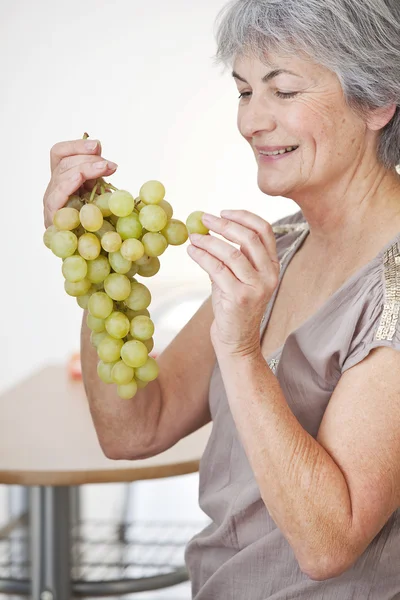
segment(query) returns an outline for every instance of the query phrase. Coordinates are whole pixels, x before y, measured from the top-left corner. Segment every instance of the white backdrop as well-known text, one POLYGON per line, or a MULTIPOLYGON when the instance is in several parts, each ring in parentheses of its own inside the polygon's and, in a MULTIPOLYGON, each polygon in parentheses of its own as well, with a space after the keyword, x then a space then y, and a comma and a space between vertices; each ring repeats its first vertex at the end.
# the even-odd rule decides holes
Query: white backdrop
MULTIPOLYGON (((1 299, 0 392, 49 362, 63 362, 79 348, 81 311, 63 289, 60 262, 43 244, 42 198, 49 179, 49 150, 56 141, 81 138, 85 131, 102 142, 104 157, 118 163, 119 169, 110 180, 115 186, 127 189, 136 195, 143 182, 159 178, 164 184, 176 218, 183 220, 195 209, 216 213, 225 208, 246 208, 261 215, 270 222, 296 211, 298 207, 289 199, 266 197, 257 187, 255 162, 252 152, 236 129, 237 89, 229 73, 213 65, 212 58, 215 51, 213 31, 215 16, 226 0, 67 0, 0 0, 0 64, 1 78, 0 113, 3 220, 1 231, 1 299)), ((162 270, 149 284, 156 298, 174 281, 191 281, 208 285, 208 278, 187 255, 185 247, 169 248, 162 258, 162 270)), ((194 500, 196 494, 197 478, 186 477, 187 490, 174 495, 173 504, 186 493, 194 500)))

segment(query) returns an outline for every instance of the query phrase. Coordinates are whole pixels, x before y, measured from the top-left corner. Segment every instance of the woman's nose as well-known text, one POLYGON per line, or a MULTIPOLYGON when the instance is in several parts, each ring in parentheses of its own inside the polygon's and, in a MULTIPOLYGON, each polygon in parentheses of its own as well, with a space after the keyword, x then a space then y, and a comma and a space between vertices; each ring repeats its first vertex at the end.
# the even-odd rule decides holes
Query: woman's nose
POLYGON ((238 123, 239 129, 242 135, 247 138, 251 138, 261 131, 273 131, 276 127, 276 120, 270 109, 266 105, 265 100, 257 99, 253 96, 248 102, 246 106, 244 106, 239 110, 238 119, 238 123))

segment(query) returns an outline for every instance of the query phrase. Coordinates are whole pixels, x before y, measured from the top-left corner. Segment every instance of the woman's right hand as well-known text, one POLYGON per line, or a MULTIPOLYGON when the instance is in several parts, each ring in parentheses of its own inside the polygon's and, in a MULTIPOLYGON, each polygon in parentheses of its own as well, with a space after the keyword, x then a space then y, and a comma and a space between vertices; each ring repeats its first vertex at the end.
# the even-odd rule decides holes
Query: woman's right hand
POLYGON ((51 178, 46 190, 43 200, 44 210, 44 223, 46 228, 52 225, 54 214, 65 205, 71 195, 75 193, 82 187, 84 192, 93 189, 95 179, 107 177, 114 173, 117 168, 116 164, 101 158, 101 144, 98 140, 84 139, 75 140, 56 143, 50 150, 51 178))

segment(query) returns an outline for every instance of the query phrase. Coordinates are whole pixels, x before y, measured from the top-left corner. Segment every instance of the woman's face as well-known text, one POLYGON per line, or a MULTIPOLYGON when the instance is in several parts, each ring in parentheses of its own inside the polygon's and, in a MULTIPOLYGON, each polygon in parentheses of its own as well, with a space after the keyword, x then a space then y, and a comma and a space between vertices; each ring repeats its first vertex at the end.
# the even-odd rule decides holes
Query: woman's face
POLYGON ((346 104, 341 86, 336 75, 327 69, 301 57, 285 57, 269 54, 267 65, 254 58, 241 57, 236 59, 233 73, 241 97, 238 110, 238 129, 252 147, 258 164, 258 186, 267 195, 291 197, 301 193, 322 190, 347 171, 351 175, 361 161, 367 144, 367 126, 346 104), (277 148, 298 147, 294 151, 281 155, 270 157, 263 153, 277 148), (276 70, 287 70, 293 73, 277 73, 276 70))

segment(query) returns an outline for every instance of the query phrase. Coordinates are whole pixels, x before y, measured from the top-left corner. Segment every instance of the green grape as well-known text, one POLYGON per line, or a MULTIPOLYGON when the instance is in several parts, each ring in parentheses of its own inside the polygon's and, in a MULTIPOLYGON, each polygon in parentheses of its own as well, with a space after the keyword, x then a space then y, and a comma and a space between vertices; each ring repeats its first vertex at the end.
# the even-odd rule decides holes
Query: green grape
POLYGON ((114 383, 111 374, 113 368, 118 361, 114 362, 106 363, 102 361, 99 361, 97 367, 97 373, 100 379, 105 383, 110 384, 114 383))
POLYGON ((146 347, 141 341, 137 340, 132 340, 123 344, 121 351, 121 357, 124 362, 129 366, 133 368, 137 368, 145 364, 147 360, 148 356, 148 352, 146 347))
POLYGON ((150 314, 147 308, 146 308, 139 310, 133 310, 125 306, 124 311, 130 321, 134 318, 138 316, 145 316, 150 317, 150 314))
POLYGON ((135 208, 138 212, 139 213, 142 208, 147 205, 142 201, 141 202, 140 197, 137 197, 135 200, 135 208))
POLYGON ((117 219, 116 225, 116 229, 119 234, 123 240, 134 238, 139 239, 142 235, 142 226, 139 219, 139 214, 133 213, 126 217, 121 217, 117 219))
POLYGON ((120 398, 125 400, 129 400, 131 399, 136 395, 138 387, 136 381, 133 379, 131 382, 125 385, 118 385, 117 388, 117 393, 120 398))
POLYGON ((91 288, 92 292, 91 293, 99 292, 104 290, 104 286, 102 281, 101 283, 93 283, 91 288))
POLYGON ((103 339, 108 336, 107 332, 105 331, 103 332, 98 333, 94 332, 91 332, 90 339, 91 344, 97 349, 98 346, 103 339))
POLYGON ((151 180, 142 185, 139 194, 139 196, 142 202, 149 205, 156 205, 160 203, 164 199, 165 193, 165 188, 163 184, 159 181, 151 180))
POLYGON ((168 220, 170 220, 172 218, 173 214, 173 208, 170 203, 163 199, 158 205, 164 210, 167 215, 168 220))
POLYGON ((135 376, 142 381, 148 382, 152 381, 156 379, 159 373, 159 367, 155 359, 151 357, 148 357, 147 361, 141 366, 137 368, 135 372, 135 376))
POLYGON ((124 190, 115 190, 111 195, 109 202, 109 208, 113 214, 119 217, 126 217, 131 214, 134 208, 134 199, 132 195, 128 192, 124 190))
POLYGON ((66 258, 73 255, 76 250, 78 245, 78 241, 77 237, 73 232, 69 231, 59 231, 53 234, 51 239, 51 243, 50 247, 53 253, 60 258, 66 258))
POLYGON ((88 293, 82 296, 78 296, 77 299, 76 297, 77 303, 82 309, 87 310, 88 306, 88 304, 91 294, 91 290, 89 290, 88 293))
POLYGON ((110 264, 112 269, 117 273, 122 274, 126 274, 130 270, 132 266, 132 262, 123 257, 121 253, 118 251, 116 252, 109 253, 108 258, 110 264))
POLYGON ((87 314, 86 323, 87 325, 90 330, 95 332, 98 333, 105 331, 105 321, 106 320, 95 317, 89 313, 87 314))
POLYGON ((151 295, 150 290, 143 284, 135 282, 130 284, 131 290, 129 296, 126 297, 125 301, 125 305, 132 310, 139 310, 147 308, 151 302, 151 295))
POLYGON ((154 340, 155 339, 151 338, 150 339, 143 341, 149 353, 153 350, 154 346, 154 340))
POLYGON ((124 344, 122 340, 114 338, 108 335, 102 339, 98 345, 97 349, 98 355, 101 360, 106 363, 119 361, 121 354, 121 350, 124 344))
POLYGON ((209 229, 203 224, 202 219, 202 215, 205 213, 201 211, 196 211, 191 213, 188 217, 186 221, 186 226, 189 234, 196 233, 205 235, 209 233, 209 229))
POLYGON ((105 234, 111 232, 115 232, 115 228, 113 224, 107 220, 105 218, 103 221, 102 227, 101 225, 100 229, 95 232, 94 233, 101 242, 105 234))
POLYGON ((81 223, 86 230, 90 232, 94 232, 99 230, 103 224, 103 216, 101 211, 98 207, 93 204, 85 204, 82 208, 79 214, 81 223))
POLYGON ((103 217, 107 217, 111 216, 112 213, 109 207, 109 201, 113 193, 109 192, 105 192, 105 193, 99 195, 94 198, 93 204, 99 208, 102 213, 103 217))
POLYGON ((157 257, 163 254, 168 247, 168 243, 165 237, 161 233, 157 233, 147 232, 142 238, 142 243, 144 248, 144 252, 151 257, 157 257))
POLYGON ((105 280, 104 284, 104 288, 109 297, 117 301, 121 301, 126 300, 129 296, 131 292, 131 282, 125 275, 117 273, 111 273, 105 280))
POLYGON ((88 267, 86 261, 82 257, 77 255, 72 256, 68 257, 63 261, 62 268, 62 272, 66 280, 70 282, 75 283, 80 281, 84 279, 87 275, 88 267))
POLYGON ((55 214, 53 218, 53 223, 57 228, 59 230, 68 230, 70 231, 76 228, 80 225, 80 215, 79 211, 74 208, 65 207, 58 210, 55 214))
POLYGON ((161 232, 163 236, 167 239, 168 244, 176 246, 181 245, 188 240, 188 231, 185 224, 181 221, 176 219, 170 219, 165 228, 161 232))
POLYGON ((138 271, 138 275, 142 276, 143 277, 151 277, 155 275, 160 269, 160 262, 158 258, 159 257, 152 257, 148 263, 144 265, 139 266, 138 271))
POLYGON ((86 260, 94 260, 100 255, 101 247, 99 239, 92 233, 85 233, 79 238, 78 245, 78 251, 81 256, 86 260))
POLYGON ((64 288, 67 294, 74 297, 86 295, 89 290, 91 286, 91 282, 85 278, 77 282, 71 282, 66 280, 64 283, 64 288))
POLYGON ((110 273, 111 268, 108 259, 104 256, 100 255, 100 256, 93 260, 87 262, 87 277, 92 283, 97 284, 101 284, 110 273))
POLYGON ((77 195, 71 195, 68 200, 65 206, 71 208, 73 208, 79 211, 80 211, 84 203, 81 198, 77 195))
POLYGON ((105 321, 105 327, 109 335, 117 339, 121 339, 126 336, 130 329, 130 322, 127 316, 121 312, 115 311, 109 315, 105 321))
POLYGON ((148 384, 148 382, 144 382, 139 379, 135 377, 135 379, 137 386, 138 389, 142 389, 146 387, 148 384))
POLYGON ((106 319, 110 315, 113 310, 114 305, 112 299, 104 292, 96 292, 91 295, 88 304, 88 310, 90 314, 97 318, 106 319))
POLYGON ((142 226, 151 232, 158 232, 162 230, 166 225, 168 220, 165 212, 160 206, 154 205, 147 205, 139 212, 139 219, 142 226))
POLYGON ((122 244, 120 250, 122 256, 126 259, 131 261, 135 261, 139 259, 143 256, 144 252, 144 247, 142 242, 135 238, 125 239, 122 244))
POLYGON ((109 231, 104 234, 101 240, 101 245, 104 250, 109 253, 112 252, 116 252, 121 249, 122 241, 121 236, 115 231, 109 231))
POLYGON ((153 321, 147 316, 135 316, 130 323, 130 333, 134 339, 139 339, 137 340, 144 341, 149 339, 153 336, 155 328, 153 321))
POLYGON ((130 270, 126 273, 126 278, 127 276, 130 281, 136 281, 135 276, 138 272, 138 266, 134 263, 132 263, 132 266, 130 270))
POLYGON ((112 369, 111 376, 113 383, 120 385, 124 385, 128 384, 133 380, 134 376, 134 369, 126 364, 121 360, 116 362, 112 369))
POLYGON ((54 234, 58 232, 58 230, 54 225, 50 225, 46 230, 44 233, 43 237, 43 241, 45 245, 47 248, 51 249, 51 241, 54 235, 54 234))
POLYGON ((146 265, 151 262, 151 257, 145 254, 139 259, 134 262, 139 266, 146 265))

